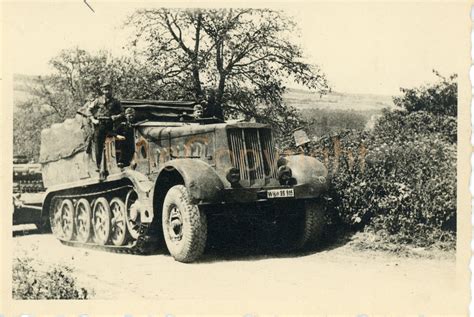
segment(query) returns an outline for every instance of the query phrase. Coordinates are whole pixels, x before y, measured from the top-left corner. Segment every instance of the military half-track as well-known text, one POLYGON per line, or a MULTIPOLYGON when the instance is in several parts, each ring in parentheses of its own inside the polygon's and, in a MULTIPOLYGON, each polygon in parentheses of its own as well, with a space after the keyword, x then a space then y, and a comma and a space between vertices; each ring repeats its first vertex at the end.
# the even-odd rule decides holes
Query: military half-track
POLYGON ((42 182, 41 165, 38 163, 30 163, 26 156, 18 155, 13 157, 13 186, 12 190, 13 202, 13 225, 24 224, 35 224, 39 229, 43 229, 44 224, 41 220, 41 206, 45 189, 42 182))
POLYGON ((13 157, 13 193, 34 193, 44 191, 41 172, 41 165, 38 163, 30 163, 26 156, 17 155, 13 157))
POLYGON ((136 122, 132 125, 133 157, 128 166, 120 166, 117 162, 123 151, 123 137, 112 135, 105 140, 102 169, 97 170, 94 151, 90 144, 90 127, 87 119, 78 115, 41 132, 41 158, 44 185, 48 188, 44 201, 42 213, 44 218, 49 220, 53 232, 60 241, 68 245, 88 247, 127 253, 147 253, 154 246, 164 242, 169 252, 177 261, 190 262, 197 260, 204 252, 208 235, 208 217, 213 214, 231 214, 236 218, 242 210, 250 213, 258 206, 265 206, 275 218, 274 223, 290 248, 302 248, 317 241, 324 225, 324 211, 318 199, 326 187, 327 169, 315 158, 302 155, 278 156, 270 127, 264 124, 245 122, 223 122, 213 118, 195 119, 192 115, 194 102, 176 102, 148 100, 122 102, 123 107, 136 109, 136 122), (100 178, 105 170, 106 179, 100 178))

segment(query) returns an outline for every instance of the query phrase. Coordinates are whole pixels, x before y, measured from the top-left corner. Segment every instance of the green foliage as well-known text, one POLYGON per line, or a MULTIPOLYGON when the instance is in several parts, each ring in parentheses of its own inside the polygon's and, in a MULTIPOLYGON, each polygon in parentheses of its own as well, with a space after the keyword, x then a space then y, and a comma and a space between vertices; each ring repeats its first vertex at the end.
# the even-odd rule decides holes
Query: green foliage
POLYGON ((37 271, 32 265, 33 259, 29 258, 15 258, 13 262, 13 275, 12 294, 14 299, 21 299, 25 300, 38 299, 87 299, 89 293, 85 288, 81 288, 76 285, 76 281, 72 274, 72 269, 66 266, 57 265, 44 272, 37 271))
POLYGON ((457 81, 456 83, 457 74, 454 74, 448 77, 441 76, 437 71, 433 71, 439 79, 437 83, 417 88, 401 88, 402 96, 394 98, 394 103, 409 112, 424 111, 439 115, 457 116, 457 81))
POLYGON ((31 159, 37 160, 39 155, 40 140, 41 130, 54 123, 61 122, 66 118, 74 116, 80 107, 100 94, 98 88, 102 80, 110 80, 115 88, 115 95, 119 98, 148 98, 163 97, 178 98, 178 95, 161 95, 156 93, 159 89, 154 85, 153 72, 147 70, 145 66, 130 57, 115 58, 105 52, 99 52, 95 55, 77 48, 69 50, 64 50, 50 61, 53 71, 50 75, 35 78, 28 83, 29 98, 25 101, 17 102, 15 106, 13 135, 15 155, 26 155, 31 159))
POLYGON ((55 115, 46 114, 45 111, 49 111, 42 107, 35 104, 31 101, 22 104, 13 115, 13 137, 14 155, 26 155, 29 159, 38 160, 40 148, 40 134, 42 129, 48 127, 53 123, 61 120, 55 115))
POLYGON ((374 134, 387 141, 391 139, 397 139, 401 142, 408 141, 414 134, 431 135, 444 140, 449 143, 456 143, 457 139, 457 118, 455 117, 444 115, 438 115, 424 111, 420 111, 409 113, 402 111, 385 111, 383 116, 378 121, 374 128, 374 134))
POLYGON ((131 45, 126 48, 128 55, 117 59, 106 52, 91 53, 78 48, 64 51, 50 61, 53 73, 35 79, 28 88, 31 98, 16 105, 14 132, 15 155, 25 155, 36 160, 39 155, 40 133, 43 128, 72 116, 87 101, 97 96, 99 83, 104 80, 110 80, 114 86, 116 96, 121 99, 130 98, 144 99, 195 100, 206 98, 211 106, 222 107, 227 118, 244 117, 271 124, 279 136, 302 124, 301 117, 297 110, 282 101, 282 95, 285 91, 284 83, 290 80, 322 93, 328 90, 325 77, 318 67, 304 62, 302 49, 292 41, 296 31, 296 25, 280 12, 264 9, 238 9, 200 10, 155 9, 135 11, 125 23, 132 32, 131 45))
MULTIPOLYGON (((376 232, 387 241, 425 246, 441 243, 452 248, 455 246, 456 228, 456 152, 457 118, 450 115, 441 114, 428 107, 421 107, 427 111, 385 110, 373 129, 369 131, 347 131, 336 136, 321 138, 318 143, 313 144, 313 155, 321 159, 327 165, 331 178, 330 188, 326 198, 338 221, 354 229, 364 228, 376 232)), ((411 92, 407 91, 399 100, 410 100, 411 92)), ((445 98, 445 89, 438 92, 445 98)), ((446 98, 448 105, 452 104, 451 98, 446 98)), ((455 90, 450 91, 455 98, 455 90)), ((449 107, 440 107, 436 109, 445 109, 449 107)))
POLYGON ((282 95, 285 90, 284 82, 290 80, 322 93, 328 90, 326 79, 318 67, 303 62, 303 50, 293 42, 297 30, 294 23, 281 12, 267 9, 208 9, 190 10, 168 9, 137 10, 129 18, 126 25, 134 31, 131 43, 136 50, 136 54, 143 57, 150 66, 161 74, 157 85, 170 85, 183 92, 183 95, 192 96, 197 99, 204 97, 211 103, 222 107, 227 117, 244 116, 258 121, 272 124, 277 130, 284 131, 295 127, 301 123, 297 111, 282 102, 282 95))
POLYGON ((456 229, 456 146, 437 135, 414 133, 402 131, 402 136, 391 139, 364 132, 353 131, 337 137, 323 139, 313 150, 316 156, 325 161, 331 173, 331 184, 327 202, 342 222, 355 229, 359 229, 367 225, 377 231, 381 230, 392 237, 396 236, 398 242, 422 245, 429 245, 440 239, 453 239, 456 229))

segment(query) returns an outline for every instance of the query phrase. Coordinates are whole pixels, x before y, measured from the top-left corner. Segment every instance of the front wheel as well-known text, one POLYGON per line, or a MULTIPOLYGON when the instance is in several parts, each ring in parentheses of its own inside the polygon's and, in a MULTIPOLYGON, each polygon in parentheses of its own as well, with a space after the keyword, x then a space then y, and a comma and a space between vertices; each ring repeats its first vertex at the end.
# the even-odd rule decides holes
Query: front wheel
POLYGON ((169 189, 164 200, 162 218, 163 233, 168 250, 175 260, 188 263, 196 260, 204 253, 207 237, 207 221, 205 213, 199 209, 199 207, 191 202, 191 198, 185 186, 181 185, 176 185, 169 189))
POLYGON ((295 202, 293 206, 285 205, 281 207, 280 212, 275 220, 275 231, 272 235, 271 241, 277 250, 292 251, 300 250, 306 248, 311 248, 315 243, 319 242, 324 229, 325 219, 325 209, 323 204, 318 200, 303 201, 295 202))
POLYGON ((309 200, 304 202, 304 210, 301 216, 300 231, 295 245, 297 249, 312 247, 318 242, 320 241, 323 231, 325 223, 325 208, 320 200, 309 200))

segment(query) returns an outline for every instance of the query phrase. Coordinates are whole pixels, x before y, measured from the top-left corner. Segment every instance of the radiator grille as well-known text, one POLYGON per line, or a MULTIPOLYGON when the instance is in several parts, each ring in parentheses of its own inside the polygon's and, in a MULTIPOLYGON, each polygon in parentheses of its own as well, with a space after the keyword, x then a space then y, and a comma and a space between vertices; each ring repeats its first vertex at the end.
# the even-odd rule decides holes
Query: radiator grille
POLYGON ((263 179, 266 177, 271 177, 276 178, 276 151, 271 134, 270 129, 263 129, 250 128, 246 129, 229 129, 228 131, 230 152, 233 166, 239 169, 242 180, 247 180, 263 179))

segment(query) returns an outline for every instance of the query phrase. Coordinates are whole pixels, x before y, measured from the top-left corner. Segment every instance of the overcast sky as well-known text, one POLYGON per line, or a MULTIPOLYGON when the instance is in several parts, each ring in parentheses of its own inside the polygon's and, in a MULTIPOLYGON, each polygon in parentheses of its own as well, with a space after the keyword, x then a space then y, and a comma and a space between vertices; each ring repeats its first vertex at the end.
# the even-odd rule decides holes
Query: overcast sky
MULTIPOLYGON (((319 65, 327 76, 333 89, 340 92, 386 94, 397 94, 400 87, 412 87, 435 79, 432 73, 433 68, 446 75, 459 69, 460 62, 456 54, 461 48, 459 20, 470 19, 464 8, 454 4, 430 3, 406 4, 345 4, 341 2, 334 4, 279 4, 278 8, 283 9, 294 17, 301 31, 301 38, 297 40, 302 44, 309 61, 319 65)), ((89 50, 107 49, 118 55, 125 42, 121 24, 126 16, 136 9, 150 4, 101 2, 94 0, 88 1, 94 9, 95 14, 80 0, 72 2, 37 2, 3 3, 3 17, 4 45, 8 45, 10 69, 14 73, 39 75, 47 73, 50 69, 47 62, 62 49, 76 46, 89 50)))

